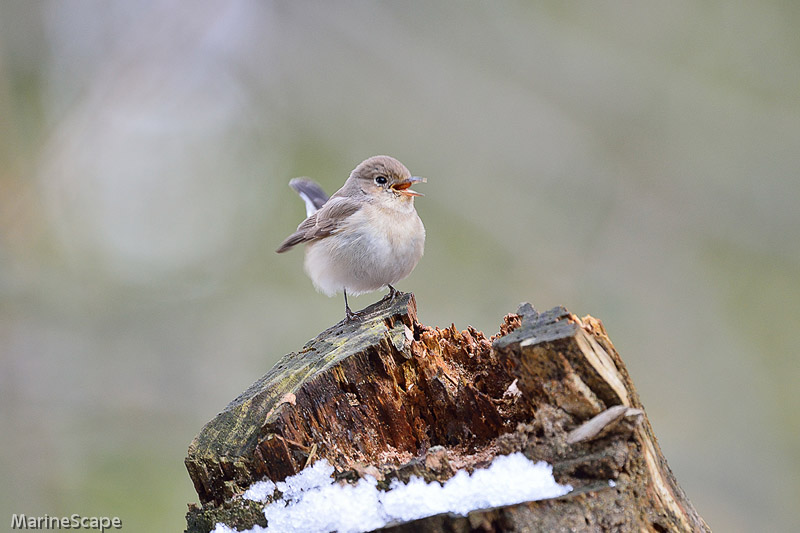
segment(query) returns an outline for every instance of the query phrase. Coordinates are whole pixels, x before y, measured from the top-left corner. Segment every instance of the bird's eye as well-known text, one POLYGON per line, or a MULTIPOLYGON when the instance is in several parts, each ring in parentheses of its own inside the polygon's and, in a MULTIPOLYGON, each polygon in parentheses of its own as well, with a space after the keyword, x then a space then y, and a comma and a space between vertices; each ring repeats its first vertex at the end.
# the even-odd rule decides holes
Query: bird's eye
POLYGON ((385 176, 379 176, 375 178, 375 180, 376 184, 381 185, 387 184, 388 180, 385 176))

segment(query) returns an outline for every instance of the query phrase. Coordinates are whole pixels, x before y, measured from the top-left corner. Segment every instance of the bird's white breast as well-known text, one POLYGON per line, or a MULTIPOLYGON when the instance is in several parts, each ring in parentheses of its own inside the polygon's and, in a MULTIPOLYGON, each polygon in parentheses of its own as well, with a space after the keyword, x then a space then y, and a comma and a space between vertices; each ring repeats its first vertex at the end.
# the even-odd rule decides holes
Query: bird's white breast
POLYGON ((332 295, 344 289, 351 295, 374 291, 395 283, 409 275, 423 254, 425 235, 425 229, 411 202, 392 199, 390 202, 379 202, 367 204, 345 220, 334 234, 307 245, 305 267, 316 288, 325 294, 332 295))

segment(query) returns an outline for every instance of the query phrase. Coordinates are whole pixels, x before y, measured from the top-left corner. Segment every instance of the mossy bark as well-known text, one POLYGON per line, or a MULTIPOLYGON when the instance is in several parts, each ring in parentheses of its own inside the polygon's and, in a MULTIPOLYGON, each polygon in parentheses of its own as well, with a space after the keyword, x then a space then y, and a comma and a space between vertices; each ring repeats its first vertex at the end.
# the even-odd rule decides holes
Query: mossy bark
POLYGON ((473 512, 465 517, 442 515, 388 527, 384 531, 662 531, 705 531, 709 529, 679 487, 663 457, 627 371, 599 321, 588 316, 581 320, 561 307, 539 314, 528 303, 506 316, 498 334, 491 338, 473 329, 433 328, 418 323, 414 298, 409 294, 368 307, 362 321, 335 325, 280 362, 203 428, 190 446, 186 464, 203 506, 190 509, 190 531, 207 531, 208 517, 222 509, 236 509, 227 524, 245 528, 260 519, 258 509, 237 497, 253 482, 266 477, 278 482, 322 457, 336 467, 339 479, 354 480, 368 473, 377 477, 384 488, 393 478, 408 479, 412 474, 443 482, 458 470, 486 467, 496 455, 521 451, 532 459, 552 463, 557 482, 571 484, 576 490, 562 498, 473 512))

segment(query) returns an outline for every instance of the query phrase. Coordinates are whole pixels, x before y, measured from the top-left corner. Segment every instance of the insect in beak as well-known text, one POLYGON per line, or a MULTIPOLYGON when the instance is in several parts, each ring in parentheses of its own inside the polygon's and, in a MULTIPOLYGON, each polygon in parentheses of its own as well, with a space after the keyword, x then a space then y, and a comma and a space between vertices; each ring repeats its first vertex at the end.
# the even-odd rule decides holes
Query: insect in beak
POLYGON ((423 194, 412 190, 410 188, 413 184, 418 183, 426 183, 428 179, 420 177, 413 176, 407 180, 400 182, 395 183, 391 188, 400 194, 410 197, 419 196, 423 196, 423 194))

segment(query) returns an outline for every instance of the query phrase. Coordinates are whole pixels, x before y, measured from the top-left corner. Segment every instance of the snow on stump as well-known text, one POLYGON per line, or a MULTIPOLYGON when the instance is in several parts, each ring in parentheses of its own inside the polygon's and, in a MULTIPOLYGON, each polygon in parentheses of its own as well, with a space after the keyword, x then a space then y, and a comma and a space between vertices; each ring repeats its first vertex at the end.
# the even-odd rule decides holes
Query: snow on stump
POLYGON ((187 533, 243 531, 371 531, 412 532, 491 531, 710 531, 672 475, 623 363, 599 321, 588 316, 581 319, 561 307, 539 314, 528 303, 505 317, 498 334, 490 338, 473 329, 433 328, 418 323, 414 295, 407 294, 369 306, 362 321, 334 325, 299 350, 286 356, 207 424, 191 444, 185 462, 202 505, 189 505, 187 533))

